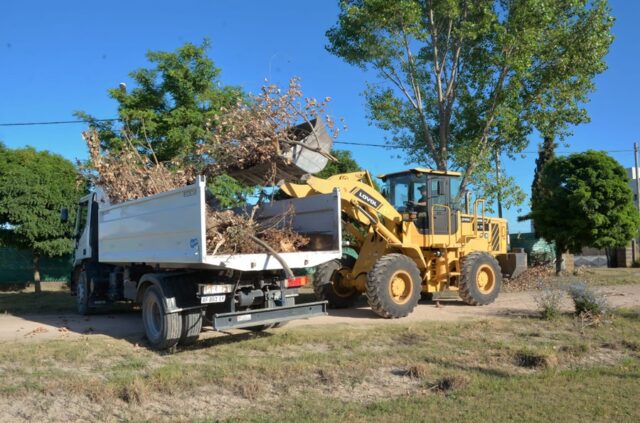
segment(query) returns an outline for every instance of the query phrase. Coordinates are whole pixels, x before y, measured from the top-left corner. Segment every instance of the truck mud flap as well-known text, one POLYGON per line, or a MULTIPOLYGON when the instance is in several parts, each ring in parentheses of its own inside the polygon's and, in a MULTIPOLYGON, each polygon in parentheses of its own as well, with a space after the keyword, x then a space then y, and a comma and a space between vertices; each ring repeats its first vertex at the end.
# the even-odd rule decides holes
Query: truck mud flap
POLYGON ((246 311, 226 313, 214 314, 212 321, 214 329, 220 331, 235 328, 242 328, 288 321, 303 318, 307 318, 325 315, 327 314, 327 301, 321 301, 290 306, 277 307, 266 309, 250 310, 246 311))

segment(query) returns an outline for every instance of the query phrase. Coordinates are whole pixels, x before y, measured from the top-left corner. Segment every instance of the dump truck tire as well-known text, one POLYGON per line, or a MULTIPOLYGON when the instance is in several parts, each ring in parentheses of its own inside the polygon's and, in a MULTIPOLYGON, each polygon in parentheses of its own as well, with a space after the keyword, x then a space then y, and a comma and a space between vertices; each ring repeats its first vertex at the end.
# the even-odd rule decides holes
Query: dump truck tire
POLYGON ((386 254, 377 261, 370 272, 366 285, 366 293, 369 304, 374 312, 384 318, 399 318, 404 317, 411 313, 420 300, 421 292, 421 278, 420 273, 414 261, 403 254, 386 254))
POLYGON ((352 269, 355 262, 354 258, 346 254, 340 259, 336 259, 318 266, 313 278, 313 285, 316 298, 320 301, 328 301, 328 306, 332 308, 347 308, 353 306, 361 294, 358 290, 352 287, 349 288, 340 286, 340 275, 339 271, 342 269, 348 270, 352 269))
POLYGON ((94 312, 94 308, 89 306, 90 302, 90 285, 89 280, 85 271, 80 271, 76 285, 76 300, 77 310, 80 315, 88 315, 94 312))
POLYGON ((156 285, 152 285, 146 289, 143 297, 142 308, 142 316, 145 333, 150 345, 156 349, 168 349, 176 345, 181 338, 182 330, 182 316, 178 313, 167 313, 163 294, 160 288, 156 285))
POLYGON ((459 295, 464 302, 470 305, 486 305, 492 303, 497 297, 500 291, 502 283, 502 276, 500 267, 498 262, 494 257, 487 253, 483 252, 476 252, 470 254, 463 258, 459 286, 459 295))
POLYGON ((194 344, 197 340, 202 329, 203 321, 203 311, 199 308, 194 310, 186 310, 181 313, 182 323, 182 328, 179 345, 186 346, 194 344))

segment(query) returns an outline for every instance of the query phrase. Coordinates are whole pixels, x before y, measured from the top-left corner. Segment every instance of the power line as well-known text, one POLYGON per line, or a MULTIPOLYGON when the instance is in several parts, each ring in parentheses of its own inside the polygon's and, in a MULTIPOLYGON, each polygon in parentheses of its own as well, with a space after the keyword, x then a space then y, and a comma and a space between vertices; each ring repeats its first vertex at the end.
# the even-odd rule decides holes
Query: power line
MULTIPOLYGON (((397 145, 393 145, 370 143, 353 142, 341 141, 334 141, 334 144, 339 144, 361 146, 374 147, 392 149, 402 149, 403 147, 397 145)), ((626 149, 624 150, 596 150, 610 153, 634 152, 634 149, 626 149)), ((514 153, 514 155, 521 154, 538 154, 538 151, 524 151, 522 152, 514 153)), ((574 153, 577 151, 556 151, 556 153, 561 154, 567 154, 574 153)))
MULTIPOLYGON (((0 127, 25 126, 53 125, 66 124, 73 124, 97 122, 109 122, 120 121, 123 119, 117 118, 102 118, 104 119, 82 120, 56 121, 28 122, 0 123, 0 127)), ((402 149, 402 147, 397 145, 392 145, 373 143, 354 142, 346 141, 334 141, 334 144, 361 146, 381 148, 392 149, 402 149)), ((620 153, 633 152, 633 149, 628 149, 624 150, 598 150, 609 153, 620 153)), ((525 151, 514 154, 538 154, 538 151, 525 151)), ((555 151, 559 154, 567 154, 574 153, 574 151, 555 151)))
POLYGON ((119 121, 122 119, 116 118, 111 118, 107 119, 95 119, 91 121, 87 120, 58 121, 31 122, 4 123, 0 123, 0 126, 6 127, 13 126, 30 126, 47 125, 70 124, 84 123, 99 122, 108 122, 119 121))

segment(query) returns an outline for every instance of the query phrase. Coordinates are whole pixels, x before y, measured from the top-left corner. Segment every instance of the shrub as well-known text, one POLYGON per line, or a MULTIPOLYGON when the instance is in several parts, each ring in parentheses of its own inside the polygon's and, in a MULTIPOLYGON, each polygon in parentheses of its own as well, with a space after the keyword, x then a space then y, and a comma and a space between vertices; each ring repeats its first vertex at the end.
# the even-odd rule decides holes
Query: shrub
POLYGON ((564 292, 556 287, 549 287, 541 291, 535 298, 536 303, 540 312, 542 318, 546 320, 553 320, 560 316, 560 305, 564 292))
POLYGON ((557 357, 553 354, 534 351, 527 349, 522 349, 524 350, 517 351, 514 356, 516 365, 526 368, 533 369, 547 369, 556 367, 558 363, 557 357))
POLYGON ((575 313, 578 315, 589 315, 595 318, 602 317, 609 313, 609 307, 605 298, 603 295, 595 292, 588 287, 586 283, 580 282, 569 286, 567 290, 574 303, 575 309, 575 313))

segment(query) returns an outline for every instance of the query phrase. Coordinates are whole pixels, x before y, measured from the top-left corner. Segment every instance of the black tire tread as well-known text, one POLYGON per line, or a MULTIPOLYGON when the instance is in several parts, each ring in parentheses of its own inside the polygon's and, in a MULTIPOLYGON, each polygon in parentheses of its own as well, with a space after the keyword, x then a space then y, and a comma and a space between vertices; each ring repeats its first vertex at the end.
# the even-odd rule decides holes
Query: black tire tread
POLYGON ((414 261, 402 254, 396 253, 391 253, 383 256, 377 261, 371 270, 366 285, 366 295, 370 306, 375 313, 384 318, 398 318, 405 317, 412 312, 420 299, 421 283, 420 273, 414 261), (406 270, 413 274, 413 279, 417 278, 418 286, 414 285, 414 300, 409 302, 409 307, 400 309, 394 303, 387 301, 383 292, 388 289, 384 276, 392 266, 397 264, 404 266, 406 270))
POLYGON ((318 301, 328 301, 329 308, 348 308, 353 306, 360 296, 362 294, 356 290, 352 295, 345 297, 341 297, 333 294, 333 288, 330 283, 320 283, 323 281, 329 281, 334 272, 343 267, 343 263, 340 259, 336 259, 318 266, 313 278, 313 285, 314 293, 318 301))
POLYGON ((89 303, 91 295, 89 291, 90 285, 89 281, 87 278, 87 274, 84 270, 79 273, 76 289, 76 307, 78 314, 86 316, 90 315, 95 312, 95 308, 89 306, 89 303), (84 285, 82 289, 87 297, 83 305, 83 299, 81 295, 78 295, 79 287, 80 283, 84 285))
POLYGON ((197 340, 202 329, 203 321, 203 311, 200 309, 193 309, 191 310, 186 310, 181 313, 182 321, 182 327, 179 345, 186 346, 193 345, 197 340))
MULTIPOLYGON (((164 308, 163 296, 162 292, 158 286, 154 285, 148 287, 144 294, 143 300, 143 304, 148 295, 155 295, 160 301, 164 318, 164 324, 166 327, 166 336, 158 342, 148 339, 152 347, 161 350, 169 349, 175 346, 180 340, 182 332, 182 317, 180 313, 171 313, 167 314, 164 308)), ((144 305, 143 307, 143 313, 144 311, 144 305)))
POLYGON ((495 301, 500 290, 502 282, 502 277, 498 261, 491 255, 485 252, 473 252, 462 259, 461 274, 459 281, 459 297, 467 304, 476 306, 483 305, 487 305, 495 301), (486 261, 493 266, 496 278, 496 287, 492 293, 488 296, 484 296, 480 297, 473 288, 475 285, 475 273, 473 269, 476 263, 481 260, 486 261))

